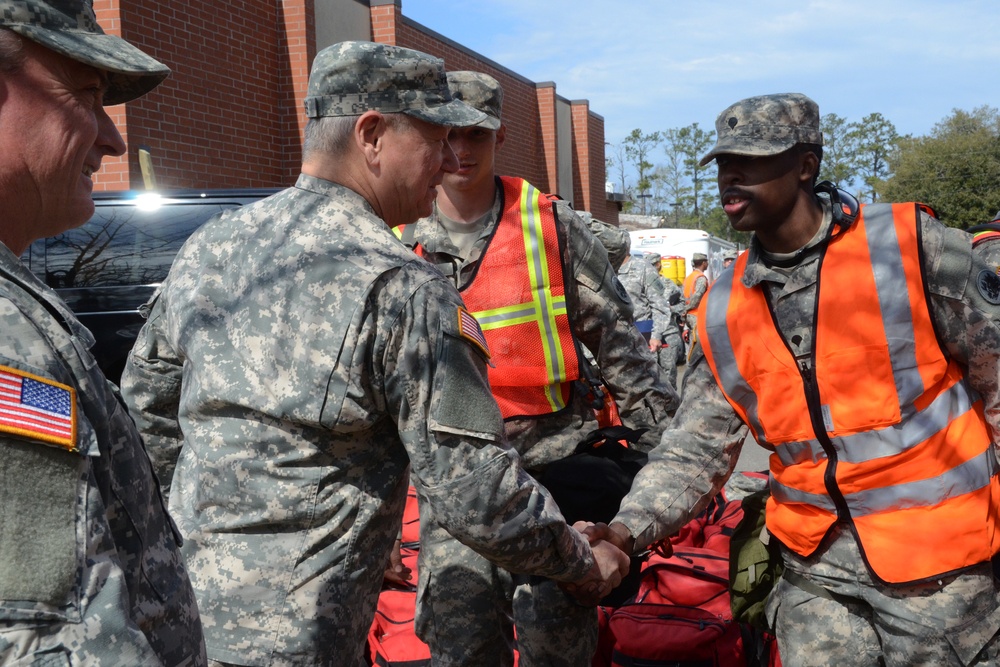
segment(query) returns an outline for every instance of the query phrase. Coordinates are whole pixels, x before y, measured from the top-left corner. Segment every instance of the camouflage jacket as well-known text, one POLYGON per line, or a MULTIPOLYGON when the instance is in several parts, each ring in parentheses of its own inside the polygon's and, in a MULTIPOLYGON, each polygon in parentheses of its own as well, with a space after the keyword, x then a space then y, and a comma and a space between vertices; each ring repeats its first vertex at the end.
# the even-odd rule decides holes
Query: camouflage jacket
MULTIPOLYGON (((632 428, 648 428, 638 447, 647 450, 655 445, 679 400, 677 394, 661 377, 655 358, 633 324, 632 307, 626 292, 609 262, 607 252, 580 217, 563 200, 555 203, 556 224, 562 237, 564 276, 576 278, 565 282, 566 301, 573 335, 587 348, 616 400, 623 422, 632 428)), ((507 420, 504 425, 508 440, 521 455, 527 468, 537 468, 572 454, 577 444, 597 426, 592 408, 582 397, 582 392, 575 392, 574 400, 566 409, 547 417, 507 420)), ((413 238, 421 247, 425 258, 440 269, 460 290, 474 278, 480 257, 487 249, 501 212, 501 190, 498 186, 493 210, 469 257, 463 260, 444 228, 435 216, 417 221, 413 238)))
POLYGON ((459 328, 460 297, 440 274, 405 248, 359 194, 330 182, 302 174, 294 187, 210 221, 186 242, 156 296, 123 377, 123 391, 159 469, 167 476, 175 460, 169 502, 186 542, 184 549, 205 624, 209 658, 240 664, 359 665, 389 553, 399 529, 409 479, 453 536, 508 569, 568 580, 583 576, 593 563, 587 543, 567 526, 548 494, 520 469, 516 453, 504 446, 499 411, 489 391, 484 357, 459 328))
POLYGON ((670 306, 666 299, 663 284, 655 269, 644 260, 630 256, 618 270, 617 276, 628 293, 633 306, 634 321, 653 320, 653 338, 659 339, 659 334, 666 331, 670 315, 670 306))
MULTIPOLYGON (((676 531, 705 506, 731 474, 748 431, 725 398, 703 356, 700 346, 696 347, 684 378, 683 401, 660 445, 650 453, 650 461, 639 474, 616 519, 630 529, 638 550, 676 531)), ((981 272, 992 268, 971 252, 971 237, 960 230, 948 228, 923 213, 919 222, 922 234, 923 266, 932 317, 945 353, 967 367, 970 385, 982 396, 987 420, 995 438, 1000 434, 1000 355, 1000 306, 988 301, 977 285, 981 272)), ((824 199, 825 220, 812 245, 789 269, 769 267, 756 240, 751 243, 743 283, 749 287, 761 284, 768 293, 779 329, 795 357, 808 360, 814 336, 813 322, 820 249, 817 239, 822 239, 831 222, 829 207, 824 199)))
POLYGON ((89 351, 95 339, 51 290, 39 282, 6 247, 0 245, 0 396, 6 417, 40 409, 48 410, 47 427, 64 426, 70 433, 61 447, 32 425, 17 431, 11 420, 0 420, 0 445, 4 451, 0 478, 0 664, 26 659, 18 664, 70 664, 132 667, 136 665, 199 666, 207 663, 197 607, 180 552, 180 539, 169 517, 140 438, 114 386, 106 380, 89 351))

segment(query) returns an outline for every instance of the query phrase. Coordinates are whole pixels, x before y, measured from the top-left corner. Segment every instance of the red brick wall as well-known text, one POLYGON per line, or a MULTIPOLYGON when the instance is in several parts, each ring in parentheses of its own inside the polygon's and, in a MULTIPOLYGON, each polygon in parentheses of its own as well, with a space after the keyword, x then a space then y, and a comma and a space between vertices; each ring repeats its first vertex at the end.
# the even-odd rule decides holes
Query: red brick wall
MULTIPOLYGON (((484 72, 496 78, 504 89, 503 119, 507 127, 506 142, 497 155, 497 173, 522 176, 544 191, 555 191, 557 182, 556 89, 553 84, 535 84, 495 66, 490 62, 418 28, 403 19, 399 7, 387 5, 372 8, 372 23, 376 41, 417 49, 444 59, 446 68, 450 71, 467 69, 484 72)), ((618 220, 616 206, 607 204, 604 192, 605 171, 603 118, 589 112, 588 104, 573 106, 574 160, 574 200, 579 208, 587 207, 599 219, 614 223, 618 220)))
MULTIPOLYGON (((416 49, 444 59, 447 71, 474 70, 491 75, 499 81, 504 91, 503 120, 507 127, 506 141, 497 155, 497 173, 518 176, 524 178, 543 191, 550 191, 555 181, 554 172, 547 169, 538 114, 538 105, 535 85, 494 66, 487 61, 476 58, 468 52, 442 41, 400 20, 396 24, 396 45, 416 49)), ((395 6, 373 8, 373 17, 376 10, 398 10, 395 6)))
POLYGON ((123 173, 128 173, 133 187, 143 187, 137 157, 140 144, 150 147, 159 187, 241 187, 286 185, 298 174, 301 140, 301 104, 313 50, 312 0, 285 0, 277 5, 271 0, 230 0, 222 13, 215 4, 196 0, 129 0, 96 0, 97 20, 110 32, 116 32, 171 67, 172 75, 149 95, 112 110, 129 144, 127 159, 107 160, 94 185, 99 189, 121 189, 123 173))
MULTIPOLYGON (((94 8, 105 31, 122 36, 171 67, 172 75, 158 88, 144 98, 108 109, 130 147, 126 156, 105 160, 94 187, 107 190, 144 187, 137 157, 140 145, 150 148, 159 187, 241 187, 290 185, 298 173, 304 120, 301 108, 315 51, 315 0, 230 0, 221 12, 217 4, 194 0, 95 0, 94 8)), ((498 154, 497 172, 524 177, 544 191, 557 190, 556 90, 553 84, 534 84, 406 20, 395 3, 370 8, 373 40, 413 48, 441 57, 449 70, 471 69, 488 73, 499 80, 505 91, 504 119, 508 128, 507 141, 498 154)), ((574 201, 603 220, 617 221, 617 212, 604 198, 604 120, 588 111, 586 103, 573 106, 574 201)))

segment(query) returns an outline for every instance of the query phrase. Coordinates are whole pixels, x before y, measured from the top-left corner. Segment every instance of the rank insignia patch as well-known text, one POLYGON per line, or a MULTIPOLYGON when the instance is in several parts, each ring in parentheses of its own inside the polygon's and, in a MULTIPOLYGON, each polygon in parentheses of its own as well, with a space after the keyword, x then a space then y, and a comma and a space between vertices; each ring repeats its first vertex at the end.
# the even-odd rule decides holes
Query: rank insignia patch
POLYGON ((984 270, 979 273, 977 280, 977 286, 980 293, 986 301, 994 305, 1000 305, 1000 277, 995 273, 984 270))
POLYGON ((71 451, 76 451, 77 421, 75 393, 71 387, 12 368, 0 366, 0 433, 8 433, 57 445, 71 451))

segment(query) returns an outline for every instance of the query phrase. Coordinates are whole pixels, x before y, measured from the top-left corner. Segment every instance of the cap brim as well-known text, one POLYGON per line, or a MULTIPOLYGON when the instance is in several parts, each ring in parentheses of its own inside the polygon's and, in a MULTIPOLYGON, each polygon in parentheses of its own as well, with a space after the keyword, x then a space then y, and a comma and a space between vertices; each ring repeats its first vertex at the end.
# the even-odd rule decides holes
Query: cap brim
POLYGON ((415 109, 408 109, 402 112, 432 124, 453 127, 466 127, 476 125, 484 121, 488 116, 456 98, 446 103, 438 106, 415 109))
POLYGON ((169 68, 125 40, 113 35, 71 30, 51 30, 33 25, 16 24, 5 26, 22 36, 76 61, 90 65, 109 74, 109 87, 104 98, 105 105, 113 105, 131 101, 149 92, 162 82, 170 73, 169 68))
POLYGON ((749 144, 745 141, 729 141, 717 143, 715 147, 700 160, 699 166, 705 166, 719 155, 727 154, 754 157, 765 157, 780 154, 797 145, 798 141, 793 138, 785 142, 775 142, 771 140, 755 145, 749 144))

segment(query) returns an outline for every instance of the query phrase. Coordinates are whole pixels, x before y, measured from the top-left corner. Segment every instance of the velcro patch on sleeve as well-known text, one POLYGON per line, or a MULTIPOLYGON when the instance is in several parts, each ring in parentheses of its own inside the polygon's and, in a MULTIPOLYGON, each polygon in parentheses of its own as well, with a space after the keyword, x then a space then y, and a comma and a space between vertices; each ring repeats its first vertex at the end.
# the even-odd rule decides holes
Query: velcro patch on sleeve
POLYGON ((71 451, 77 451, 77 416, 75 390, 68 386, 16 369, 0 365, 0 433, 8 433, 57 445, 71 451))
POLYGON ((485 336, 476 318, 468 311, 462 307, 458 307, 458 328, 460 336, 471 343, 481 351, 488 360, 491 357, 485 336))

